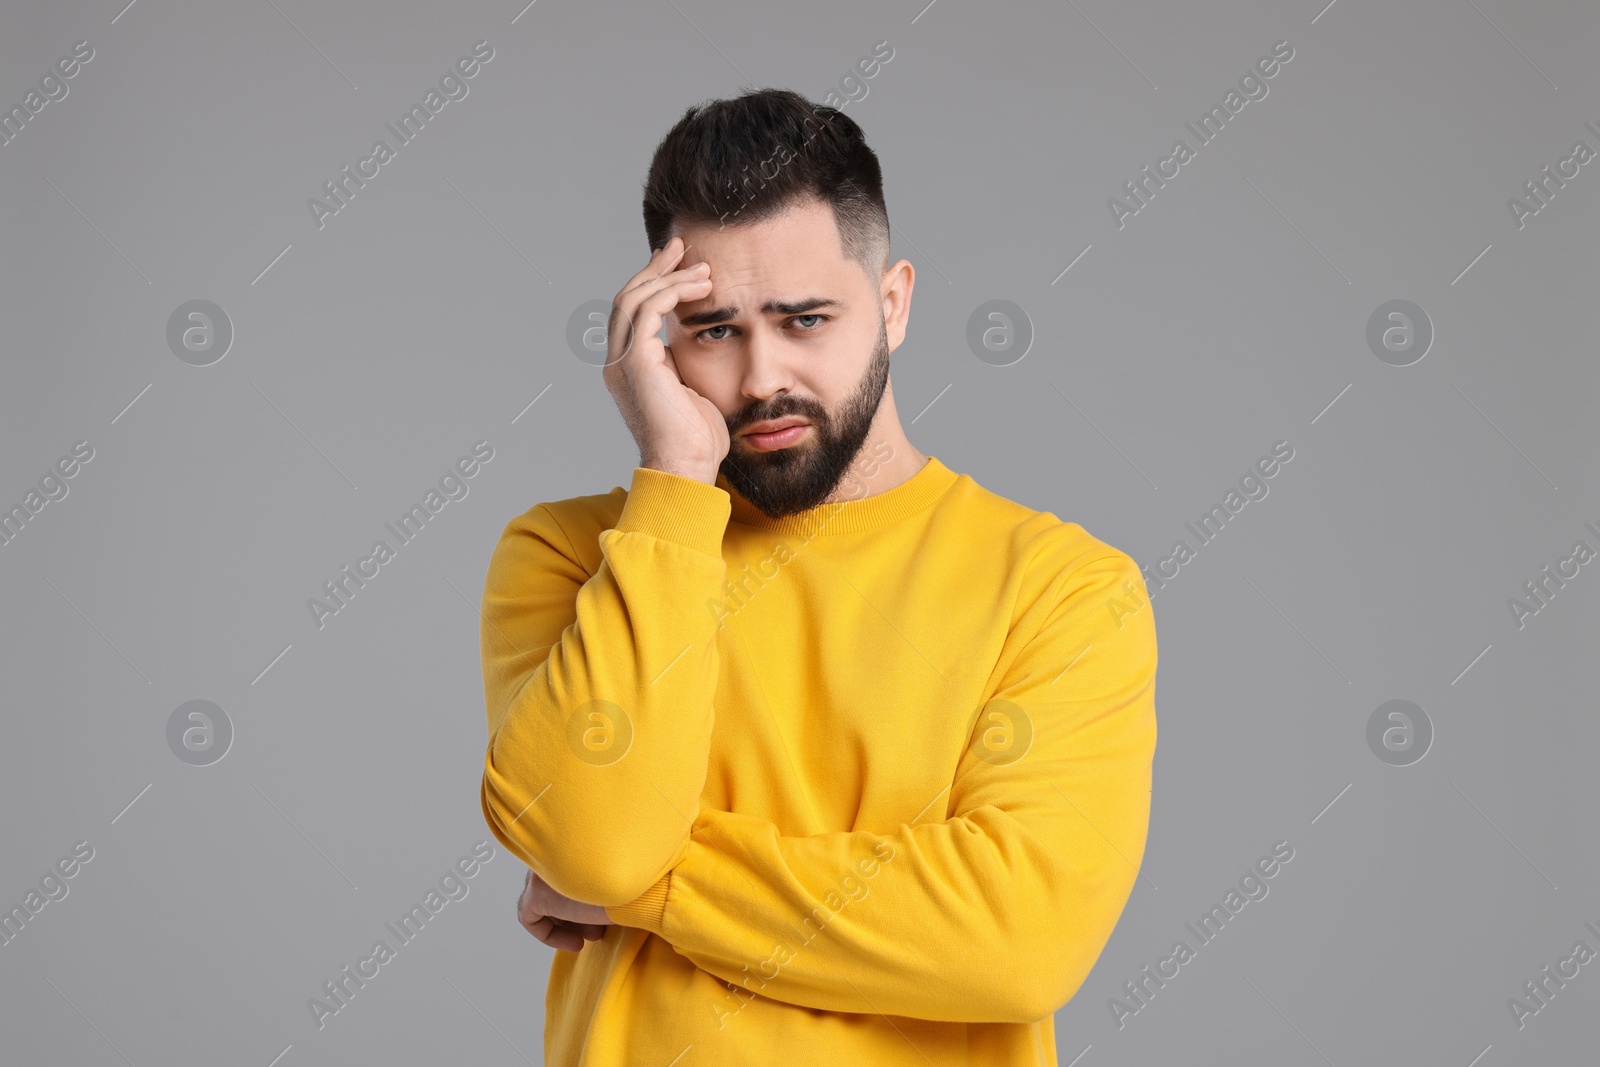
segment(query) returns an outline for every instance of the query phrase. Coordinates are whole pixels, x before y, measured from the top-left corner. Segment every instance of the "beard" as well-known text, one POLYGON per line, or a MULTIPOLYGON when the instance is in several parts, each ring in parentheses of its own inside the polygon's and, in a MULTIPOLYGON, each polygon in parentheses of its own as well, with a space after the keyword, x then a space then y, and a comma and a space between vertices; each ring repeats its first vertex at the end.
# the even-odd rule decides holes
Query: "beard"
POLYGON ((834 414, 814 399, 783 394, 768 403, 751 407, 729 422, 731 448, 719 467, 725 478, 745 499, 770 518, 783 518, 818 506, 833 493, 864 444, 886 388, 890 366, 885 323, 880 314, 880 330, 873 356, 857 387, 834 414), (752 423, 796 415, 809 420, 814 428, 807 442, 764 453, 740 445, 736 431, 752 423))

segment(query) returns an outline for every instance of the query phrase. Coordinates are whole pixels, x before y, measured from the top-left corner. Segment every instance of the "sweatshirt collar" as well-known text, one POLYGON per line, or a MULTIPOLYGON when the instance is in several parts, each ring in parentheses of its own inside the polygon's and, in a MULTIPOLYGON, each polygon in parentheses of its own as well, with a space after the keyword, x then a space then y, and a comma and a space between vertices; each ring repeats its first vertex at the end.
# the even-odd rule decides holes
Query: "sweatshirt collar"
POLYGON ((813 537, 855 533, 879 528, 924 510, 948 490, 960 476, 930 455, 923 467, 907 480, 887 490, 861 498, 817 505, 813 508, 778 519, 768 517, 740 494, 729 482, 720 471, 714 484, 729 493, 732 522, 781 534, 813 537))

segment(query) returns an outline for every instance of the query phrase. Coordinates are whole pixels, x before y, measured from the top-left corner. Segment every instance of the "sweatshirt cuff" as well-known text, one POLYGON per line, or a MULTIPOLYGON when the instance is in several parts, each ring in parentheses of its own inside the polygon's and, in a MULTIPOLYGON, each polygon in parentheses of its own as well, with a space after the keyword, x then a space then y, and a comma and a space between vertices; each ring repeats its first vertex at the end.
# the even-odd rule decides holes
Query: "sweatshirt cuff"
POLYGON ((642 533, 701 551, 722 559, 722 543, 731 512, 731 498, 725 489, 690 478, 650 468, 636 467, 633 472, 631 486, 615 527, 618 532, 642 533))
POLYGON ((663 933, 665 909, 668 897, 672 871, 668 872, 634 901, 618 906, 605 907, 606 915, 617 925, 641 928, 659 935, 663 933))

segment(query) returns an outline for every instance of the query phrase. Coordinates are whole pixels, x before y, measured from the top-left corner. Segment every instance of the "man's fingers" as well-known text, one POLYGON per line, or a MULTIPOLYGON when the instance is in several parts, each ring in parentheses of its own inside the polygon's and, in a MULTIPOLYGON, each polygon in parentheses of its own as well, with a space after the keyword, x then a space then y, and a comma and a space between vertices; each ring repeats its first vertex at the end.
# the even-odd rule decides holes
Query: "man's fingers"
POLYGON ((675 264, 683 257, 681 252, 674 256, 663 258, 658 253, 646 268, 628 282, 614 297, 613 304, 631 319, 641 301, 665 285, 686 277, 694 277, 684 269, 675 269, 675 264))
POLYGON ((645 266, 628 281, 621 291, 625 292, 653 278, 658 277, 674 268, 686 252, 687 247, 680 237, 673 237, 661 248, 653 251, 645 266))
POLYGON ((652 334, 660 328, 660 319, 679 303, 704 298, 710 291, 709 268, 698 265, 684 270, 671 272, 658 278, 649 279, 638 287, 618 295, 613 304, 612 328, 626 331, 622 346, 614 346, 615 359, 629 350, 635 331, 643 330, 647 334, 652 334))
POLYGON ((579 951, 583 942, 579 936, 566 927, 564 923, 552 917, 544 916, 532 921, 526 921, 522 924, 540 941, 553 947, 566 949, 570 951, 579 951))
POLYGON ((682 260, 687 248, 680 237, 673 237, 664 247, 653 252, 645 267, 629 280, 618 295, 620 296, 652 279, 657 278, 670 271, 682 260))
POLYGON ((708 266, 698 265, 681 270, 670 272, 658 278, 648 279, 639 286, 619 294, 614 300, 614 307, 625 317, 636 320, 640 315, 642 306, 650 299, 685 284, 695 285, 709 280, 708 266))
POLYGON ((531 929, 530 924, 541 917, 532 907, 533 873, 531 867, 526 873, 524 888, 517 901, 517 915, 520 922, 531 929))
POLYGON ((543 943, 552 947, 576 953, 580 951, 586 942, 601 939, 605 933, 605 925, 572 923, 549 916, 526 916, 519 907, 519 920, 530 933, 543 943))
POLYGON ((551 947, 575 953, 579 952, 583 948, 586 939, 568 924, 559 920, 551 920, 552 926, 548 935, 539 939, 551 947))
POLYGON ((623 308, 623 321, 627 323, 627 332, 615 358, 619 361, 632 350, 634 338, 645 336, 654 337, 661 327, 664 317, 678 305, 707 297, 711 284, 709 277, 675 278, 651 289, 631 312, 623 308))
MULTIPOLYGON (((613 363, 631 347, 632 332, 640 325, 641 307, 645 301, 667 289, 686 283, 704 282, 708 265, 702 262, 683 269, 674 269, 688 251, 681 238, 675 236, 662 248, 653 253, 645 268, 630 279, 614 298, 611 328, 628 330, 627 344, 619 350, 613 346, 613 363)), ((663 315, 680 298, 675 298, 656 312, 663 315)))

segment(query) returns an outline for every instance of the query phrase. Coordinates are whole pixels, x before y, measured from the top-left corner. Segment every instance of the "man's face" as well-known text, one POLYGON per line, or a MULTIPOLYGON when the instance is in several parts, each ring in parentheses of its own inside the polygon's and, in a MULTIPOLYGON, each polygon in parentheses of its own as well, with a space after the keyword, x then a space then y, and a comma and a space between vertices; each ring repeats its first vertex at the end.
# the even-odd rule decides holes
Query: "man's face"
POLYGON ((777 518, 819 505, 832 493, 867 438, 888 380, 890 351, 878 278, 869 279, 859 263, 844 256, 831 207, 816 199, 769 220, 721 227, 715 224, 681 227, 687 250, 678 268, 709 262, 711 291, 704 299, 681 303, 666 318, 668 348, 684 384, 712 401, 727 420, 731 443, 720 469, 731 485, 766 515, 777 518), (788 417, 806 420, 798 432, 778 437, 750 434, 754 425, 788 417))

